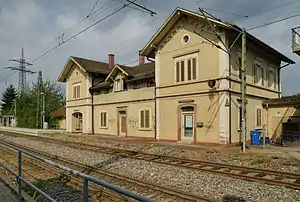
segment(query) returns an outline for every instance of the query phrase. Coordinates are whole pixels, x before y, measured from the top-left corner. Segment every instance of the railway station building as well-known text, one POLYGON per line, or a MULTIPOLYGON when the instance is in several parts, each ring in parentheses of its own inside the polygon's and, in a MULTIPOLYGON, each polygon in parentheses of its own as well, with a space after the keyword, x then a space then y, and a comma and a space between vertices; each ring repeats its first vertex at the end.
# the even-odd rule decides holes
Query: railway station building
MULTIPOLYGON (((189 143, 193 144, 206 143, 226 144, 240 141, 241 111, 241 37, 235 41, 241 30, 238 26, 213 18, 206 18, 201 14, 177 7, 138 54, 139 61, 138 65, 131 67, 116 63, 117 59, 113 54, 109 54, 107 62, 103 62, 71 56, 66 63, 58 79, 61 82, 66 82, 66 128, 68 132, 73 132, 131 137, 151 138, 158 140, 189 143), (227 47, 231 48, 230 55, 224 51, 227 47), (221 39, 216 36, 217 32, 221 39)), ((247 131, 262 128, 266 123, 266 111, 261 104, 269 98, 281 98, 281 68, 295 62, 247 32, 247 57, 246 70, 247 92, 247 120, 246 125, 247 131)), ((249 132, 246 139, 250 138, 249 132)))

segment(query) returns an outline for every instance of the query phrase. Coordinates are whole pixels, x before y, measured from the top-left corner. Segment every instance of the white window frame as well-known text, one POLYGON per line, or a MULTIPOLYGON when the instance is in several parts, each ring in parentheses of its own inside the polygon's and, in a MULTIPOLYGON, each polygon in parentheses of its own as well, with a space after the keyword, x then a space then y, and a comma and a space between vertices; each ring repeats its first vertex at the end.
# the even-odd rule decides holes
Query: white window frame
POLYGON ((81 98, 81 82, 77 83, 75 83, 72 85, 72 89, 73 99, 77 99, 81 98), (78 97, 78 93, 77 89, 79 86, 79 95, 78 97), (74 92, 74 88, 76 88, 75 93, 74 92))
POLYGON ((264 67, 263 62, 262 62, 258 60, 255 60, 253 66, 254 64, 253 71, 255 71, 253 75, 254 84, 256 85, 263 86, 264 86, 264 76, 265 78, 264 67), (258 79, 258 69, 261 69, 261 73, 260 77, 261 76, 259 80, 258 79))
POLYGON ((257 106, 255 109, 255 128, 258 129, 262 129, 263 123, 263 110, 261 106, 257 106), (258 125, 257 124, 258 119, 257 114, 258 109, 259 111, 260 109, 261 113, 260 116, 261 114, 260 120, 261 118, 261 123, 260 121, 261 125, 260 126, 258 125))
MULTIPOLYGON (((138 122, 139 126, 138 125, 139 129, 140 130, 151 130, 152 121, 151 118, 151 109, 149 108, 142 108, 144 109, 140 109, 139 112, 139 124, 138 122), (144 127, 141 127, 142 123, 141 125, 141 112, 143 111, 146 111, 147 109, 149 112, 149 127, 145 127, 146 124, 145 123, 146 123, 145 120, 146 120, 145 117, 144 118, 144 127)), ((145 112, 144 112, 144 117, 145 116, 145 112)))
POLYGON ((199 68, 198 63, 199 65, 198 57, 198 53, 192 53, 194 54, 189 54, 184 56, 180 56, 173 59, 174 63, 174 78, 175 84, 186 83, 197 81, 199 78, 198 79, 199 68), (196 60, 195 79, 193 79, 194 75, 193 74, 193 67, 191 70, 191 80, 188 80, 188 60, 191 60, 191 63, 194 58, 196 60), (177 81, 177 62, 180 62, 180 65, 182 60, 183 62, 184 60, 184 79, 185 80, 181 81, 181 66, 179 68, 179 81, 177 81))
POLYGON ((100 128, 105 129, 109 128, 108 127, 108 112, 104 110, 100 111, 100 128), (107 124, 105 125, 106 126, 102 125, 102 113, 105 113, 106 115, 105 119, 106 118, 105 122, 107 124))
POLYGON ((268 78, 267 83, 268 88, 275 89, 276 91, 277 87, 277 79, 276 79, 277 77, 276 68, 272 67, 269 67, 268 69, 267 80, 268 78), (269 84, 270 80, 270 73, 272 73, 274 77, 273 76, 274 82, 273 80, 273 85, 270 86, 269 84))
POLYGON ((124 90, 123 89, 123 79, 122 78, 118 78, 114 80, 114 91, 117 92, 124 90), (119 84, 119 90, 117 87, 117 81, 121 82, 119 84))

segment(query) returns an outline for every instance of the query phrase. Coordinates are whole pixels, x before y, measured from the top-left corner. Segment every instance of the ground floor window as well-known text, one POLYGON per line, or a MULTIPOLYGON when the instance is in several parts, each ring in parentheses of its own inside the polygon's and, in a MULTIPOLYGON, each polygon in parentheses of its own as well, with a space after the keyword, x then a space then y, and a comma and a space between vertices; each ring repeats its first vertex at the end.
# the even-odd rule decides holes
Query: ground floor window
POLYGON ((256 122, 255 120, 256 126, 256 128, 262 128, 262 108, 261 107, 257 107, 256 110, 256 114, 255 118, 256 116, 256 122))
POLYGON ((140 124, 139 124, 141 129, 149 129, 150 127, 150 110, 148 109, 143 109, 141 110, 140 111, 140 124))
POLYGON ((106 111, 102 111, 100 114, 100 127, 102 128, 106 128, 107 126, 107 112, 106 111))

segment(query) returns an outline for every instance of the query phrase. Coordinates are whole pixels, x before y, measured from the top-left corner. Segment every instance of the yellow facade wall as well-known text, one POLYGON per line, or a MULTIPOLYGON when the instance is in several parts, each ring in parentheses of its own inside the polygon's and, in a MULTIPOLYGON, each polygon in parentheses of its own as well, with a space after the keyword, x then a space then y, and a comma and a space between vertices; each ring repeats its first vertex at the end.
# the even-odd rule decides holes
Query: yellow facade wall
POLYGON ((155 119, 154 100, 150 101, 140 101, 124 103, 114 104, 108 104, 98 105, 94 106, 94 121, 95 133, 100 134, 114 135, 114 136, 118 135, 118 110, 122 109, 122 110, 126 111, 127 119, 127 136, 138 137, 150 138, 154 138, 155 134, 155 119), (150 109, 150 130, 140 129, 140 117, 139 113, 141 109, 150 109), (107 112, 107 116, 108 124, 107 128, 100 128, 100 115, 101 111, 107 112))

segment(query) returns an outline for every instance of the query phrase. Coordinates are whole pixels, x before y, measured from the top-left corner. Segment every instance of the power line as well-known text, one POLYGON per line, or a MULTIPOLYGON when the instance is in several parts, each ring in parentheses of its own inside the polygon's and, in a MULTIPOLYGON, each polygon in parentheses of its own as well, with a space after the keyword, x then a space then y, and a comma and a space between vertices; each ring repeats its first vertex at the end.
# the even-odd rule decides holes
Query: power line
POLYGON ((253 14, 248 15, 247 19, 249 17, 251 17, 262 14, 266 12, 274 10, 280 8, 284 7, 288 5, 290 5, 294 3, 298 3, 300 2, 299 0, 296 0, 292 1, 282 4, 276 6, 260 11, 253 14))
POLYGON ((300 16, 300 13, 284 18, 274 21, 263 24, 250 28, 247 29, 247 31, 248 31, 260 28, 266 26, 277 23, 283 21, 294 18, 300 16))
POLYGON ((95 4, 93 6, 91 10, 87 16, 88 17, 89 17, 91 13, 92 13, 99 2, 99 0, 97 0, 95 4))
POLYGON ((68 42, 76 37, 86 31, 103 21, 117 13, 122 10, 131 3, 127 3, 129 4, 125 4, 121 7, 113 12, 102 18, 94 23, 90 25, 84 29, 73 35, 61 43, 48 50, 48 51, 42 54, 38 57, 31 61, 34 62, 38 60, 48 54, 56 49, 62 45, 68 42))

